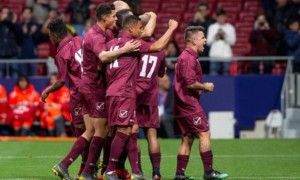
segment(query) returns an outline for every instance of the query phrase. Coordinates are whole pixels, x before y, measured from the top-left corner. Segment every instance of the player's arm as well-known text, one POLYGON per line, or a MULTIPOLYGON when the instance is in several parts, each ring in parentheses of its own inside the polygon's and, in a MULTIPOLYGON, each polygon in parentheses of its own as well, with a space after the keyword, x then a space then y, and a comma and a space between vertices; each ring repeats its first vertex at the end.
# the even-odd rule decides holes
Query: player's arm
POLYGON ((195 83, 188 85, 188 89, 194 91, 203 90, 201 91, 208 92, 212 92, 214 88, 214 84, 212 83, 203 83, 203 84, 199 82, 196 81, 195 83))
POLYGON ((125 43, 125 45, 121 48, 118 49, 114 51, 104 51, 100 52, 98 56, 100 60, 104 63, 108 63, 116 59, 121 55, 127 53, 133 52, 135 51, 139 51, 140 45, 141 47, 141 42, 136 40, 132 40, 130 41, 125 43))
POLYGON ((163 50, 166 46, 170 39, 174 31, 178 26, 178 22, 174 20, 170 19, 172 20, 169 20, 169 27, 168 29, 162 37, 155 42, 150 46, 149 52, 157 52, 163 50))
POLYGON ((46 99, 50 93, 54 92, 58 90, 63 87, 65 83, 60 81, 56 81, 53 85, 44 91, 41 96, 41 99, 45 104, 46 100, 46 99))
POLYGON ((144 14, 140 16, 140 17, 143 23, 143 21, 148 21, 144 28, 143 32, 141 36, 141 38, 147 38, 152 37, 153 34, 156 26, 157 15, 153 12, 148 12, 144 14))

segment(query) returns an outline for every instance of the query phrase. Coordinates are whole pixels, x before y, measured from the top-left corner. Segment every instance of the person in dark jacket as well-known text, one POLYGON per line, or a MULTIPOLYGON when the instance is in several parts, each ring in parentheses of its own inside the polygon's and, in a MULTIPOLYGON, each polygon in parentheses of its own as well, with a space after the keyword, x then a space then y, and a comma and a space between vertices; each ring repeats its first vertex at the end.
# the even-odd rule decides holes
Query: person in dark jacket
MULTIPOLYGON (((40 28, 37 22, 33 21, 32 17, 32 8, 26 7, 23 10, 22 18, 23 20, 19 25, 21 30, 22 30, 20 42, 20 46, 21 50, 20 55, 20 59, 36 59, 37 57, 37 44, 39 40, 40 34, 40 28)), ((32 76, 36 75, 37 65, 37 63, 27 63, 19 67, 19 74, 25 75, 32 76)))
POLYGON ((297 19, 292 19, 288 21, 288 28, 284 33, 284 40, 288 50, 288 55, 292 56, 294 57, 293 66, 294 72, 300 73, 300 29, 299 20, 297 19))
MULTIPOLYGON (((19 51, 18 42, 20 32, 18 27, 15 23, 17 19, 17 16, 7 7, 2 7, 0 12, 0 59, 17 59, 19 51)), ((10 63, 7 67, 7 64, 1 63, 0 64, 0 77, 8 76, 12 76, 17 77, 18 75, 18 65, 14 63, 10 63)))

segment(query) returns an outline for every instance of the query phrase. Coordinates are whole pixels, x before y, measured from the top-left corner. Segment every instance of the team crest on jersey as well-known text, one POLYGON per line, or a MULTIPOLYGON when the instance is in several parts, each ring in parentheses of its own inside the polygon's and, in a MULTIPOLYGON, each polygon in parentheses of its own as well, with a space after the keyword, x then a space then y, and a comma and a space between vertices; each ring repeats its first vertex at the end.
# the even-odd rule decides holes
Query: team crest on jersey
POLYGON ((96 108, 99 112, 99 110, 104 110, 105 108, 105 103, 103 102, 97 102, 96 104, 96 108))
POLYGON ((122 118, 127 118, 128 114, 128 111, 126 110, 120 110, 119 113, 119 117, 122 118))
POLYGON ((77 116, 81 115, 82 108, 80 107, 76 108, 74 110, 74 115, 77 116))
POLYGON ((197 117, 193 118, 194 125, 198 125, 201 124, 201 117, 197 117))

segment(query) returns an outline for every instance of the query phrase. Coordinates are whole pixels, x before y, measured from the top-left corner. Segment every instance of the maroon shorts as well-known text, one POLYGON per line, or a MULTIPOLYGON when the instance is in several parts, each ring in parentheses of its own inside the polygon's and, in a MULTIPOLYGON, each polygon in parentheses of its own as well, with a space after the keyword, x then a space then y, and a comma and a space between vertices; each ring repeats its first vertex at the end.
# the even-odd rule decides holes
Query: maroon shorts
POLYGON ((159 116, 158 111, 158 106, 154 106, 144 105, 142 104, 137 107, 137 111, 136 116, 139 127, 154 128, 159 128, 160 126, 159 116))
POLYGON ((83 114, 89 114, 90 117, 95 118, 107 118, 107 111, 105 97, 105 93, 81 93, 81 94, 83 98, 83 114))
POLYGON ((198 112, 193 115, 185 117, 177 118, 175 118, 174 127, 175 134, 180 134, 184 135, 189 134, 198 134, 201 132, 205 132, 209 130, 208 122, 206 116, 204 112, 198 112))
POLYGON ((109 126, 113 126, 117 125, 122 126, 134 125, 136 120, 135 117, 136 103, 136 99, 134 98, 123 97, 115 96, 109 96, 107 97, 108 119, 108 124, 109 126))
POLYGON ((83 119, 82 109, 83 105, 82 96, 81 98, 80 93, 76 93, 78 94, 71 94, 70 103, 70 112, 72 120, 72 122, 76 124, 78 123, 82 123, 84 122, 83 119))

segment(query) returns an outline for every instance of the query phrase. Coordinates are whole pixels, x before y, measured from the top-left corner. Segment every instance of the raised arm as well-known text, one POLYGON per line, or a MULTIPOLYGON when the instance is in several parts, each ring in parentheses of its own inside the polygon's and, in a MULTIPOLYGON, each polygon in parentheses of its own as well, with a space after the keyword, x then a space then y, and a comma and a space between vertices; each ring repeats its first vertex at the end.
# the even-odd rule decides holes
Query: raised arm
POLYGON ((174 20, 170 19, 172 20, 169 20, 169 27, 168 29, 162 37, 152 44, 149 50, 149 52, 157 52, 163 50, 166 46, 170 39, 173 33, 178 26, 178 22, 174 20))
POLYGON ((148 12, 140 16, 141 20, 142 19, 143 22, 143 18, 147 19, 149 18, 148 23, 145 25, 144 30, 141 36, 141 38, 147 38, 152 37, 153 34, 156 26, 157 15, 153 12, 148 12), (147 15, 148 17, 146 17, 147 15))

